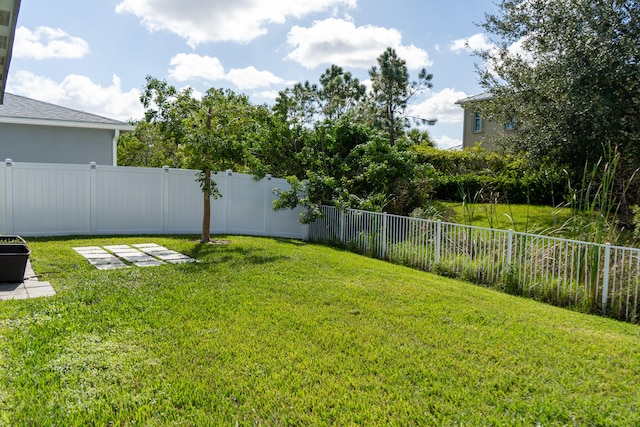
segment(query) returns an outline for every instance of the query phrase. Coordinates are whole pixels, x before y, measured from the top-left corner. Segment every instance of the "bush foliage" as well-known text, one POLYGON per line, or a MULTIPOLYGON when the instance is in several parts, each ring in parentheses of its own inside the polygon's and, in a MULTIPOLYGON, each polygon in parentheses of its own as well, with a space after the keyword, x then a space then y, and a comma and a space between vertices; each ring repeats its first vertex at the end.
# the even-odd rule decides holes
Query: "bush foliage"
POLYGON ((532 170, 521 158, 505 154, 487 151, 480 147, 460 151, 448 150, 439 150, 432 147, 415 146, 418 162, 433 166, 432 185, 432 197, 440 200, 476 202, 525 203, 541 205, 556 205, 564 202, 568 182, 562 171, 547 169, 532 170))

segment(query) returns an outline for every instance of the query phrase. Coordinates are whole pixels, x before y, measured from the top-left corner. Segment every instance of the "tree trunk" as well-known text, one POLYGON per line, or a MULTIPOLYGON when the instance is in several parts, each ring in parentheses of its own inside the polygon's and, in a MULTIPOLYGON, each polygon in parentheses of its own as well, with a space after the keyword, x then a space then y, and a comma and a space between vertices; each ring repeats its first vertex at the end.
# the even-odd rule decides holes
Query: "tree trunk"
POLYGON ((210 195, 209 191, 211 184, 211 170, 204 170, 204 188, 206 189, 203 193, 203 217, 201 237, 201 242, 210 242, 210 228, 211 212, 210 195))

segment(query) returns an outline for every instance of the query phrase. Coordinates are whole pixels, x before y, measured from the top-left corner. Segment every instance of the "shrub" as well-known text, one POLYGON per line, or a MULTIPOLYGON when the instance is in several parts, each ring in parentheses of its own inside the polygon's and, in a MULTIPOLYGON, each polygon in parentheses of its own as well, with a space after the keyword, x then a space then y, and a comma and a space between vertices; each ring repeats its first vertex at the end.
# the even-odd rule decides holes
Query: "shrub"
POLYGON ((531 169, 523 159, 510 155, 487 151, 479 147, 459 151, 430 148, 419 146, 415 148, 418 161, 432 166, 436 172, 432 177, 432 189, 434 197, 441 200, 454 201, 499 202, 519 204, 556 205, 563 201, 566 191, 566 178, 561 171, 546 169, 531 169), (492 200, 482 199, 477 195, 484 195, 492 200))

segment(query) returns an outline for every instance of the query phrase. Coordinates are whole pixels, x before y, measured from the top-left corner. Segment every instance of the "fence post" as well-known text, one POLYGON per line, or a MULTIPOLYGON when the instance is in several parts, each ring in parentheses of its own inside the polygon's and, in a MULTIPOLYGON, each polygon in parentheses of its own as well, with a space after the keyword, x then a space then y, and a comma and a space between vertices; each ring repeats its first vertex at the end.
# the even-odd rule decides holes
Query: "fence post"
POLYGON ((611 244, 607 242, 605 246, 604 265, 603 276, 602 303, 603 314, 606 314, 606 307, 608 295, 609 279, 610 258, 611 244))
POLYGON ((90 206, 89 210, 90 220, 90 231, 91 235, 96 234, 97 224, 97 193, 96 170, 97 165, 96 162, 90 162, 90 206))
POLYGON ((227 169, 225 173, 226 174, 225 183, 225 191, 222 197, 224 205, 225 217, 225 233, 229 235, 232 231, 231 223, 233 199, 231 198, 233 197, 231 189, 233 188, 233 184, 232 180, 234 179, 233 172, 231 169, 227 169))
POLYGON ((339 209, 340 219, 340 240, 343 244, 345 241, 345 232, 346 234, 345 225, 345 210, 341 209, 339 209))
POLYGON ((166 234, 169 232, 169 210, 170 200, 169 202, 170 194, 170 174, 169 176, 170 168, 166 164, 163 168, 163 229, 163 233, 166 234))
POLYGON ((5 227, 4 234, 14 234, 14 217, 13 194, 14 191, 13 186, 13 164, 12 159, 9 158, 5 160, 5 214, 5 227))
POLYGON ((265 183, 264 204, 265 208, 264 212, 264 236, 271 236, 271 222, 272 206, 271 202, 272 186, 271 182, 272 176, 268 173, 265 177, 265 183))
POLYGON ((436 224, 436 231, 434 253, 434 262, 439 262, 440 258, 441 247, 442 233, 442 222, 438 219, 435 224, 436 224))
POLYGON ((514 233, 512 229, 509 229, 508 232, 507 239, 508 237, 507 248, 507 266, 509 266, 512 264, 513 250, 513 239, 514 233))
POLYGON ((381 244, 381 259, 386 259, 387 245, 387 240, 388 218, 388 213, 384 212, 383 214, 383 218, 381 234, 382 241, 381 244))

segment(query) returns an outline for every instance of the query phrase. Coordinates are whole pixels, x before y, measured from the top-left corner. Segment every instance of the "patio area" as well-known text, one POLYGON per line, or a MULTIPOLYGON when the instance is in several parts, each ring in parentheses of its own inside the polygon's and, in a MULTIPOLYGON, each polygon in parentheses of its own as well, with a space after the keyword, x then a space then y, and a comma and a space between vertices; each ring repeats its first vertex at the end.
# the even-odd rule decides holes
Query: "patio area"
POLYGON ((0 283, 0 300, 22 299, 51 296, 57 294, 49 282, 39 281, 37 276, 33 270, 30 261, 27 262, 24 281, 21 283, 0 283))

